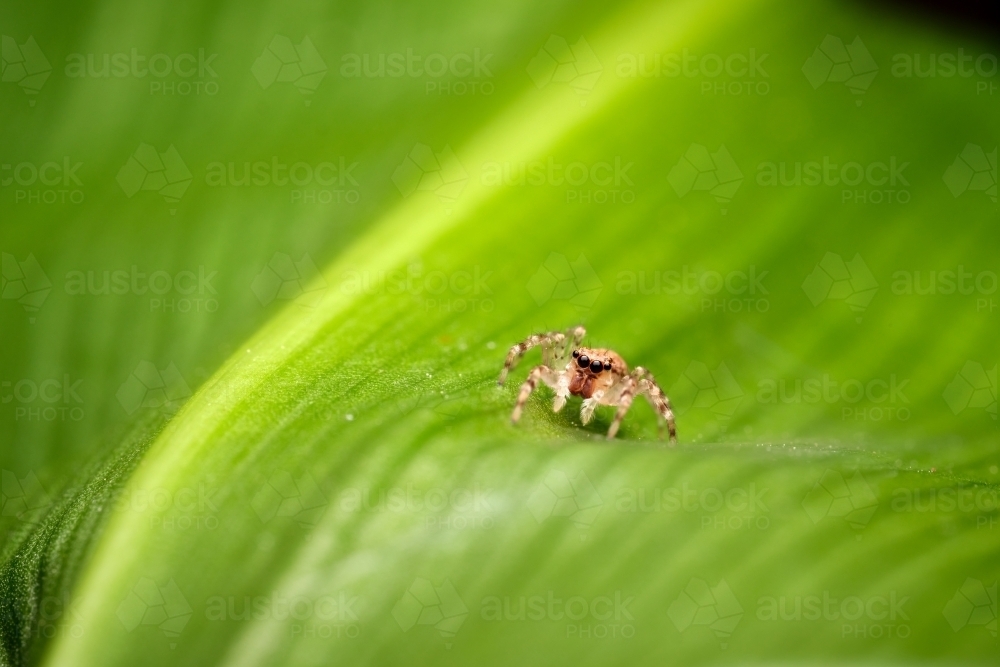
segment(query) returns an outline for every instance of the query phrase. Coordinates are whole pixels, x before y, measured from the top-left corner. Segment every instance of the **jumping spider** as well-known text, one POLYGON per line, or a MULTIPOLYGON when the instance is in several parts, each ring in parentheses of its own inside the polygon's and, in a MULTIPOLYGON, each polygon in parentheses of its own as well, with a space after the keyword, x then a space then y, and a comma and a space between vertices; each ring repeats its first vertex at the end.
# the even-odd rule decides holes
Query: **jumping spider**
POLYGON ((637 367, 630 373, 626 364, 619 354, 610 349, 578 347, 586 333, 584 327, 573 327, 564 332, 551 332, 532 335, 510 348, 497 384, 503 385, 509 372, 528 349, 542 345, 543 364, 533 368, 521 388, 511 418, 515 424, 520 418, 524 404, 540 380, 557 392, 553 402, 553 409, 556 413, 563 408, 570 394, 583 397, 581 416, 583 424, 590 423, 597 405, 617 405, 618 409, 607 434, 608 439, 613 439, 636 394, 644 395, 657 413, 662 439, 664 422, 668 428, 671 445, 676 444, 676 429, 673 411, 669 399, 656 383, 652 375, 643 367, 637 367))

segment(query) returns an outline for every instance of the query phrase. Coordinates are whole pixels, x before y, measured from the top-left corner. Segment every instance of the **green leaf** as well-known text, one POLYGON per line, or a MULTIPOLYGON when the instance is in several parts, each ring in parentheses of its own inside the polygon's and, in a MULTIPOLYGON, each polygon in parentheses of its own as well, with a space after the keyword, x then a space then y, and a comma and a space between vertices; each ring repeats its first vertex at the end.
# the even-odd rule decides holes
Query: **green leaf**
MULTIPOLYGON (((19 323, 15 347, 41 354, 49 344, 81 368, 108 366, 89 405, 104 413, 81 431, 33 430, 13 419, 14 441, 41 443, 39 451, 5 454, 4 509, 36 522, 8 536, 1 576, 3 659, 12 664, 472 664, 766 661, 960 661, 984 663, 996 653, 997 499, 995 297, 995 205, 987 195, 994 110, 964 79, 894 76, 892 53, 953 52, 955 40, 851 10, 774 2, 735 7, 728 3, 637 4, 612 10, 517 6, 498 13, 462 7, 441 22, 447 52, 467 52, 485 34, 498 52, 494 99, 427 101, 424 87, 334 77, 334 63, 317 36, 241 38, 242 77, 227 111, 200 101, 155 112, 191 145, 212 137, 239 162, 257 157, 234 148, 248 130, 261 129, 261 148, 332 146, 309 111, 348 98, 359 106, 332 117, 369 133, 347 144, 364 155, 373 204, 344 213, 354 226, 330 232, 325 210, 290 208, 269 191, 241 196, 210 190, 205 168, 217 155, 207 142, 186 190, 168 141, 129 141, 94 199, 109 201, 123 255, 82 246, 110 268, 133 250, 144 259, 165 257, 162 232, 126 231, 137 210, 170 224, 164 205, 178 208, 171 239, 198 258, 216 256, 230 300, 219 315, 147 318, 134 340, 119 340, 142 301, 91 302, 80 314, 58 271, 53 305, 39 308, 40 341, 19 323), (577 399, 553 414, 545 388, 531 397, 521 424, 508 423, 519 385, 538 356, 531 352, 502 390, 495 381, 508 347, 530 334, 585 324, 591 341, 651 370, 678 409, 679 446, 657 441, 655 414, 637 402, 615 441, 605 440, 613 409, 582 426, 577 399), (704 70, 732 53, 765 55, 767 94, 734 94, 704 70), (698 54, 696 75, 629 76, 629 58, 698 54), (809 163, 836 163, 841 180, 869 170, 864 184, 781 185, 809 163), (61 493, 46 505, 34 500, 28 466, 42 466, 61 493), (80 322, 84 343, 71 346, 59 322, 80 322), (246 120, 256 105, 272 105, 273 123, 246 120), (280 74, 294 51, 309 72, 280 74), (312 102, 270 94, 271 79, 312 102), (932 295, 905 286, 926 284, 930 270, 941 282, 932 295), (219 367, 202 382, 181 369, 219 367), (308 132, 280 128, 306 117, 308 132), (330 70, 317 78, 316 50, 330 70), (943 271, 960 283, 949 293, 943 271)), ((340 8, 360 51, 406 49, 374 38, 399 21, 340 8)), ((69 242, 18 229, 19 267, 27 244, 55 255, 69 242)), ((314 26, 341 14, 318 8, 301 13, 314 26)), ((55 90, 94 96, 93 80, 55 90)), ((188 8, 190 25, 213 26, 188 8)))

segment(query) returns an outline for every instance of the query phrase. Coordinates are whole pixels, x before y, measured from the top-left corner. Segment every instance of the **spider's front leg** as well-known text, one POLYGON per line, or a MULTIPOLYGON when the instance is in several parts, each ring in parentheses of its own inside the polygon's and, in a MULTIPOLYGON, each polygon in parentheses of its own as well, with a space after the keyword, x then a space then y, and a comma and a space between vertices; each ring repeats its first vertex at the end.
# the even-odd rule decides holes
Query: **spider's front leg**
POLYGON ((637 382, 631 374, 622 379, 622 388, 617 401, 618 409, 607 434, 607 439, 613 439, 616 435, 623 420, 631 405, 638 386, 637 382))
POLYGON ((511 420, 514 424, 520 419, 523 408, 530 395, 537 387, 540 380, 554 389, 557 389, 558 374, 547 366, 543 365, 539 365, 532 369, 528 377, 522 385, 520 389, 519 395, 511 416, 511 420))
POLYGON ((658 385, 652 375, 644 367, 637 367, 631 376, 637 380, 638 392, 644 394, 658 415, 660 438, 663 438, 663 427, 665 422, 669 435, 671 446, 677 443, 677 439, 675 419, 670 400, 658 385))
POLYGON ((565 359, 572 349, 579 345, 586 333, 584 327, 578 326, 569 329, 565 332, 556 331, 534 334, 510 348, 498 381, 498 385, 503 386, 509 373, 528 350, 539 345, 543 346, 543 363, 556 367, 560 366, 559 362, 565 359))

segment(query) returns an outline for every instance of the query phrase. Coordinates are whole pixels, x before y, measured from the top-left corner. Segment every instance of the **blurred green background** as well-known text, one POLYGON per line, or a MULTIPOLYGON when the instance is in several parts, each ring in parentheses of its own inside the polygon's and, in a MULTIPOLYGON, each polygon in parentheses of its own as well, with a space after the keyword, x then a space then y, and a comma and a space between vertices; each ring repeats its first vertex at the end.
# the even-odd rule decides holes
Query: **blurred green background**
POLYGON ((1000 457, 997 422, 997 84, 995 43, 903 14, 842 3, 770 2, 415 4, 2 3, 2 297, 0 665, 503 664, 925 662, 996 664, 1000 457), (612 411, 581 427, 576 400, 554 416, 543 388, 516 428, 507 421, 519 384, 539 357, 531 352, 502 390, 494 382, 508 347, 530 334, 582 323, 598 344, 652 370, 678 410, 679 447, 658 442, 653 411, 637 402, 614 443, 603 440, 612 411))

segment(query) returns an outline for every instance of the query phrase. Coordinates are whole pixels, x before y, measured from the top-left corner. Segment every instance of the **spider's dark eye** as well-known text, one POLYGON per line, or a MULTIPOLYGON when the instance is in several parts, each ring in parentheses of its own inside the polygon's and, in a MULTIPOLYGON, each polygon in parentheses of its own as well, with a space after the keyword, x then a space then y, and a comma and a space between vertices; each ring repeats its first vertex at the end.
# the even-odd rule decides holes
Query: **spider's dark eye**
POLYGON ((586 368, 590 363, 590 358, 586 355, 581 355, 578 359, 578 363, 581 368, 586 368))
POLYGON ((612 366, 611 362, 609 361, 605 361, 604 364, 604 370, 606 371, 610 371, 612 366))
POLYGON ((572 356, 575 358, 579 356, 579 350, 575 350, 572 352, 572 356))
POLYGON ((604 364, 599 360, 594 359, 590 366, 590 370, 594 373, 600 373, 603 368, 604 364))

